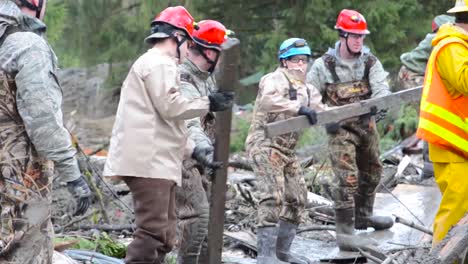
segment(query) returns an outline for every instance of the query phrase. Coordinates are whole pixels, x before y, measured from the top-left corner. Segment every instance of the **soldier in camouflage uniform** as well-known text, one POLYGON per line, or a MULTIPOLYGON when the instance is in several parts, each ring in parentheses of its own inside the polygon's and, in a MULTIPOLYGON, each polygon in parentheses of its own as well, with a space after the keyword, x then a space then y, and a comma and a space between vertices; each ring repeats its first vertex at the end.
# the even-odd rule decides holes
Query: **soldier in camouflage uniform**
POLYGON ((426 37, 420 42, 416 48, 408 52, 404 53, 399 57, 402 63, 398 76, 398 82, 400 86, 400 89, 406 89, 411 88, 422 85, 424 81, 424 76, 427 62, 432 50, 432 40, 435 36, 437 31, 440 26, 446 23, 454 23, 454 17, 446 15, 439 15, 434 18, 432 25, 432 32, 426 35, 426 37))
MULTIPOLYGON (((182 186, 176 190, 176 199, 180 231, 180 245, 177 264, 187 264, 208 263, 206 238, 208 233, 209 209, 209 191, 211 167, 214 140, 214 126, 215 118, 214 113, 210 112, 200 118, 195 118, 187 121, 188 136, 195 143, 196 147, 192 158, 188 158, 183 161, 182 176, 182 186)), ((184 63, 179 66, 181 82, 180 91, 186 98, 194 98, 211 95, 216 89, 216 85, 213 73, 221 52, 221 44, 226 40, 226 28, 219 22, 212 20, 198 21, 198 28, 193 33, 194 44, 189 50, 188 56, 184 63)))
MULTIPOLYGON (((335 206, 337 241, 341 250, 356 250, 354 242, 369 243, 360 239, 353 240, 354 229, 366 229, 370 227, 377 229, 391 228, 393 221, 390 217, 378 217, 372 215, 376 189, 381 177, 382 165, 379 159, 379 139, 374 119, 371 115, 349 119, 340 123, 327 126, 329 138, 330 155, 335 177, 330 181, 330 189, 335 206)), ((308 75, 308 81, 321 91, 324 102, 329 106, 339 106, 363 100, 387 95, 391 93, 386 79, 388 74, 383 68, 379 60, 363 44, 365 36, 369 33, 365 19, 361 14, 355 11, 345 9, 340 12, 335 28, 339 31, 340 40, 336 44, 334 49, 329 49, 327 53, 315 61, 308 75)))
POLYGON ((283 120, 300 115, 305 115, 311 124, 316 124, 316 111, 324 110, 318 90, 311 86, 305 84, 307 66, 311 55, 311 50, 304 39, 296 38, 286 39, 281 45, 279 52, 280 67, 261 78, 259 89, 255 104, 252 121, 246 141, 246 148, 258 181, 259 195, 257 226, 257 246, 258 252, 257 263, 264 264, 285 263, 308 263, 307 259, 301 256, 295 256, 290 253, 290 248, 298 226, 301 221, 301 216, 306 200, 307 191, 303 174, 294 150, 300 135, 298 131, 270 138, 265 137, 265 128, 268 123, 283 120))
POLYGON ((41 20, 45 10, 46 0, 26 1, 18 1, 0 0, 0 152, 1 175, 0 180, 0 263, 28 264, 33 263, 47 264, 52 263, 53 246, 52 242, 53 232, 50 216, 51 184, 54 167, 61 179, 66 182, 71 192, 78 200, 77 214, 85 213, 90 203, 91 192, 81 176, 75 156, 76 152, 71 143, 71 137, 63 125, 61 108, 62 96, 61 88, 56 78, 57 62, 54 52, 42 36, 46 28, 41 20))
MULTIPOLYGON (((426 35, 426 37, 420 42, 416 48, 401 55, 400 59, 402 63, 398 76, 398 83, 401 89, 406 89, 418 86, 422 86, 424 82, 424 78, 426 67, 426 65, 432 50, 432 41, 441 25, 454 22, 454 16, 440 15, 435 17, 432 23, 432 32, 426 35)), ((434 176, 434 172, 433 165, 429 158, 427 142, 424 142, 423 153, 424 165, 422 178, 428 178, 434 176)))

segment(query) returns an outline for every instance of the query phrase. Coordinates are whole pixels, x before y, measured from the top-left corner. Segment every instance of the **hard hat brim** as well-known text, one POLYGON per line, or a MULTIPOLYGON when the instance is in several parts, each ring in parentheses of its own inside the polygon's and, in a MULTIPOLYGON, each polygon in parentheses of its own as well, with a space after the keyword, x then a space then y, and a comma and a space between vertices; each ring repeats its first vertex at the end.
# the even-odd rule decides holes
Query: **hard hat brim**
POLYGON ((151 43, 152 38, 153 39, 157 39, 170 37, 170 35, 166 33, 162 32, 157 32, 155 33, 154 33, 145 38, 144 41, 147 43, 151 43))
POLYGON ((454 7, 448 10, 447 13, 451 13, 449 14, 453 13, 468 12, 468 6, 457 6, 459 7, 454 7))

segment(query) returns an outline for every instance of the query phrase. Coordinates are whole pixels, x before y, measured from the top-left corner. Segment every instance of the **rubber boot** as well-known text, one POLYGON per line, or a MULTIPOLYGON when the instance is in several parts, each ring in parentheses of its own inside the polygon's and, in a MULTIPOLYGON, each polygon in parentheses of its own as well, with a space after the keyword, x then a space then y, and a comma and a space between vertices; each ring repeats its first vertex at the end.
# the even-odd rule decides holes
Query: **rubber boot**
POLYGON ((257 229, 257 249, 258 253, 257 258, 257 264, 286 264, 286 262, 281 261, 277 259, 276 254, 276 244, 278 231, 278 227, 262 227, 257 229))
POLYGON ((291 253, 290 249, 293 241, 296 235, 298 225, 288 222, 281 220, 279 222, 279 228, 277 240, 276 245, 276 255, 279 260, 285 261, 289 263, 298 264, 308 264, 310 263, 308 259, 302 256, 291 253))
POLYGON ((356 215, 355 224, 355 228, 360 230, 364 230, 370 227, 374 228, 376 230, 382 230, 387 229, 392 227, 394 222, 392 218, 388 216, 373 216, 373 207, 375 199, 375 194, 369 195, 356 194, 354 197, 355 199, 355 217, 356 215))
POLYGON ((347 251, 358 251, 358 248, 371 245, 376 245, 376 241, 368 238, 363 237, 355 236, 354 231, 354 208, 349 208, 347 209, 335 209, 335 219, 336 233, 337 243, 340 250, 347 251))

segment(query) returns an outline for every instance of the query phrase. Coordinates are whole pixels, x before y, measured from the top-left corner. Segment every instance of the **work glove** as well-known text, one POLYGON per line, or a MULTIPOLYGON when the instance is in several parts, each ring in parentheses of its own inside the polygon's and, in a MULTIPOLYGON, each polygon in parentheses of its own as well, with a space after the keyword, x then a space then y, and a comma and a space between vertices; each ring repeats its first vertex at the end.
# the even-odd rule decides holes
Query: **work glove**
POLYGON ((303 106, 302 106, 299 108, 298 115, 305 115, 308 119, 310 124, 313 125, 317 123, 317 115, 315 111, 307 107, 303 106))
POLYGON ((333 134, 333 135, 338 133, 338 131, 340 128, 341 127, 339 123, 335 122, 331 122, 333 123, 329 123, 325 125, 326 132, 329 134, 333 134))
POLYGON ((370 109, 369 115, 372 116, 374 116, 375 121, 378 122, 384 119, 387 115, 387 109, 382 109, 378 110, 377 107, 378 106, 371 106, 370 109))
POLYGON ((206 146, 201 145, 197 145, 194 149, 193 153, 192 154, 192 158, 199 162, 202 166, 210 168, 215 170, 220 168, 221 166, 222 168, 223 163, 218 161, 213 161, 214 148, 212 146, 204 145, 206 146))
POLYGON ((76 210, 73 215, 73 216, 82 215, 86 212, 89 207, 91 203, 91 192, 89 187, 87 183, 84 179, 82 175, 81 177, 73 181, 67 183, 67 188, 68 190, 76 200, 76 210))
POLYGON ((234 97, 234 93, 229 91, 219 91, 213 93, 209 95, 208 96, 210 103, 210 109, 208 109, 212 112, 217 112, 226 110, 232 107, 234 97))

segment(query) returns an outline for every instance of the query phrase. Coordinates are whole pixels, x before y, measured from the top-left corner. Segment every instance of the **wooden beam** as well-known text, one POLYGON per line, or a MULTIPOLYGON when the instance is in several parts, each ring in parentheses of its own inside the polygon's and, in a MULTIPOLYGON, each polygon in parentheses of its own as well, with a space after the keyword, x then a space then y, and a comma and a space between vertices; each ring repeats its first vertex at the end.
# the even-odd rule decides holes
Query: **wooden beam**
MULTIPOLYGON (((229 156, 229 150, 232 114, 232 109, 225 111, 216 113, 216 117, 215 132, 216 130, 215 143, 214 160, 223 162, 223 167, 215 171, 211 187, 210 214, 208 236, 208 256, 209 264, 217 264, 221 263, 222 257, 224 223, 225 201, 225 195, 227 188, 227 172, 229 156)), ((239 39, 231 38, 223 45, 223 57, 220 63, 220 72, 221 76, 217 86, 222 90, 229 91, 234 91, 238 81, 238 72, 240 57, 239 39)))
MULTIPOLYGON (((317 113, 318 121, 316 125, 323 125, 334 122, 338 122, 346 119, 363 115, 369 113, 371 106, 376 106, 378 110, 386 110, 392 108, 399 107, 404 103, 417 102, 421 99, 422 86, 417 87, 397 92, 383 97, 373 98, 359 102, 342 106, 326 111, 317 113)), ((266 128, 266 136, 270 138, 276 136, 305 129, 311 126, 308 120, 304 115, 268 124, 266 128)))

